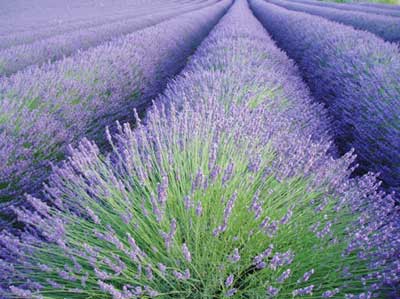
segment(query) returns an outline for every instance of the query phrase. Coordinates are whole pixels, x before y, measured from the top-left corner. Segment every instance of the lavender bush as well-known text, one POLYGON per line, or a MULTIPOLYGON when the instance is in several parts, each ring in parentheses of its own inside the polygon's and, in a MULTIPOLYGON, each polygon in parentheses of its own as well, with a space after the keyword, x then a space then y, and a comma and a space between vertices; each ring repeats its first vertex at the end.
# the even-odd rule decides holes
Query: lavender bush
POLYGON ((76 143, 83 135, 101 141, 103 137, 102 127, 118 119, 129 118, 133 108, 144 105, 158 92, 164 87, 167 78, 180 70, 185 65, 185 59, 202 40, 228 7, 230 0, 225 0, 207 8, 192 12, 137 32, 41 68, 32 68, 0 81, 0 158, 5 166, 0 169, 0 196, 4 202, 26 192, 33 192, 48 174, 51 162, 60 161, 65 155, 68 143, 76 143))
POLYGON ((215 3, 215 0, 211 0, 202 4, 176 5, 165 9, 159 8, 159 12, 138 17, 128 18, 118 22, 108 23, 98 27, 93 27, 88 29, 82 28, 79 30, 45 39, 42 39, 33 43, 13 47, 0 51, 0 76, 5 75, 9 75, 25 68, 31 65, 40 65, 57 60, 75 53, 75 52, 84 50, 97 45, 143 28, 156 24, 183 13, 202 8, 215 3))
POLYGON ((369 298, 383 291, 381 282, 394 283, 398 281, 398 224, 392 220, 393 200, 376 190, 375 176, 370 175, 352 181, 348 177, 353 158, 351 153, 335 161, 326 153, 330 147, 328 135, 315 122, 324 126, 323 108, 312 103, 293 63, 277 48, 251 13, 245 1, 236 1, 233 7, 195 54, 184 72, 170 84, 146 119, 146 126, 141 123, 133 131, 128 124, 119 127, 119 133, 108 139, 114 150, 109 156, 101 155, 93 142, 83 141, 63 167, 56 168, 48 185, 46 201, 28 197, 35 211, 16 209, 19 219, 27 224, 27 230, 18 238, 4 231, 0 237, 2 266, 13 271, 1 271, 2 295, 11 298, 297 298, 369 298))
POLYGON ((371 32, 384 39, 391 42, 400 42, 400 18, 386 16, 374 15, 360 12, 344 11, 333 8, 309 5, 282 0, 267 0, 270 2, 288 9, 298 11, 304 12, 323 17, 330 20, 349 25, 357 29, 365 30, 371 32))
POLYGON ((397 9, 390 9, 396 7, 396 5, 389 5, 375 4, 369 3, 369 5, 363 5, 364 3, 340 3, 328 2, 309 0, 292 0, 292 1, 301 3, 306 4, 325 7, 329 7, 346 11, 361 12, 393 17, 400 17, 400 11, 397 9))
POLYGON ((269 31, 278 43, 299 65, 316 99, 326 104, 334 120, 335 136, 342 153, 355 148, 361 166, 358 173, 363 173, 369 171, 378 172, 388 188, 398 190, 400 186, 400 157, 399 153, 400 143, 400 107, 399 103, 400 97, 400 54, 396 45, 385 42, 371 34, 364 32, 317 17, 298 12, 293 12, 262 1, 252 0, 252 6, 256 15, 269 31))

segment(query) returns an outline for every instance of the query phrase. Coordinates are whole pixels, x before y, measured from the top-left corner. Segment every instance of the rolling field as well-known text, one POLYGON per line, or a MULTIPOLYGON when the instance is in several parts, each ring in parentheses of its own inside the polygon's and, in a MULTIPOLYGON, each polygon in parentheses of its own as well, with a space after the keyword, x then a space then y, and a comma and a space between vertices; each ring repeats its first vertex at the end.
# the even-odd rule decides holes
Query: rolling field
POLYGON ((386 4, 360 3, 343 4, 310 0, 85 0, 81 1, 15 0, 0 5, 0 299, 31 298, 39 299, 228 298, 342 298, 347 299, 400 298, 400 8, 386 4))

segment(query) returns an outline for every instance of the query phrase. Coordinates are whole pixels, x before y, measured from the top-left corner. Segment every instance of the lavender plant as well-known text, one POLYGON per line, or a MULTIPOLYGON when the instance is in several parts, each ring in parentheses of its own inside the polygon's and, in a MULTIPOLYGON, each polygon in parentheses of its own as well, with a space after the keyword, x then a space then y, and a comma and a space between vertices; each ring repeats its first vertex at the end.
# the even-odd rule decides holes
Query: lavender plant
POLYGON ((375 15, 361 12, 345 11, 339 9, 321 6, 316 6, 282 0, 268 0, 272 3, 288 9, 312 14, 318 16, 320 16, 333 21, 349 25, 357 29, 369 31, 369 32, 373 33, 389 42, 400 42, 400 18, 379 15, 375 15))
POLYGON ((340 3, 328 2, 309 0, 293 0, 293 1, 301 3, 313 5, 318 6, 327 7, 344 10, 345 11, 361 12, 393 17, 400 17, 400 13, 399 9, 396 9, 398 5, 389 5, 373 3, 340 3))
POLYGON ((360 167, 358 173, 365 173, 369 171, 379 173, 387 188, 394 190, 399 190, 400 176, 400 157, 399 153, 400 143, 400 107, 399 103, 400 95, 399 79, 400 73, 400 55, 396 45, 385 42, 369 33, 355 30, 350 27, 331 22, 319 17, 309 15, 299 12, 293 12, 262 1, 252 0, 252 6, 256 15, 269 31, 281 47, 298 63, 307 82, 315 98, 326 105, 333 119, 334 134, 341 153, 344 153, 355 147, 360 167))
POLYGON ((176 4, 172 6, 164 8, 159 8, 159 12, 145 15, 126 18, 117 22, 107 23, 101 26, 88 28, 84 27, 66 34, 57 35, 46 39, 41 39, 33 43, 16 46, 0 51, 0 76, 9 75, 32 65, 40 65, 58 60, 71 55, 78 51, 82 51, 133 32, 140 29, 154 25, 166 20, 188 12, 203 8, 216 2, 215 0, 211 0, 201 4, 190 4, 184 5, 176 4))
POLYGON ((225 11, 231 0, 226 0, 206 8, 186 14, 152 27, 142 30, 60 61, 40 68, 32 68, 0 81, 0 157, 4 164, 0 171, 0 198, 4 201, 17 197, 25 192, 32 192, 37 189, 50 170, 50 164, 60 161, 67 152, 67 144, 76 143, 85 135, 99 141, 105 139, 101 128, 119 119, 128 119, 134 107, 139 107, 148 104, 151 98, 164 87, 167 78, 180 70, 185 64, 185 57, 189 56, 225 11))
POLYGON ((399 228, 391 214, 393 202, 390 197, 376 191, 375 178, 372 174, 356 180, 348 179, 353 158, 351 153, 335 161, 327 152, 331 146, 327 135, 313 134, 313 120, 324 124, 323 109, 312 103, 294 65, 275 45, 251 13, 245 1, 236 1, 232 8, 198 50, 183 73, 170 84, 142 125, 139 119, 135 131, 127 124, 120 126, 118 134, 108 137, 114 151, 108 156, 102 155, 94 143, 84 140, 63 167, 56 167, 48 186, 46 200, 27 197, 34 210, 16 209, 19 219, 27 224, 27 230, 18 237, 3 231, 0 239, 3 268, 13 270, 0 272, 3 296, 14 298, 281 298, 303 297, 310 298, 371 298, 373 293, 379 294, 382 280, 394 283, 398 278, 396 254, 399 228))

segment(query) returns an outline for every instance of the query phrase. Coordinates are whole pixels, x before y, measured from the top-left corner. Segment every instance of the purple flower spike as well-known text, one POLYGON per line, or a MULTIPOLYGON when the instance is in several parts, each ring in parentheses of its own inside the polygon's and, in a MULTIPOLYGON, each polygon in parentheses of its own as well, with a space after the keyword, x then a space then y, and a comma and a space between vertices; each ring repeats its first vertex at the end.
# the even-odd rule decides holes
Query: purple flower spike
POLYGON ((182 247, 182 251, 185 258, 187 262, 191 262, 192 260, 191 254, 186 244, 187 243, 183 243, 182 247))
POLYGON ((228 256, 228 259, 233 263, 235 263, 239 261, 241 257, 240 256, 238 248, 235 248, 232 254, 228 256))
POLYGON ((232 297, 237 291, 237 289, 235 288, 233 288, 229 290, 225 293, 226 298, 227 297, 232 297))
POLYGON ((225 282, 225 285, 226 287, 230 287, 232 284, 234 280, 234 275, 232 274, 230 274, 227 278, 225 282))
POLYGON ((292 294, 294 297, 297 296, 301 296, 312 295, 312 292, 314 288, 314 285, 309 285, 311 286, 308 286, 304 288, 297 289, 292 292, 292 294))

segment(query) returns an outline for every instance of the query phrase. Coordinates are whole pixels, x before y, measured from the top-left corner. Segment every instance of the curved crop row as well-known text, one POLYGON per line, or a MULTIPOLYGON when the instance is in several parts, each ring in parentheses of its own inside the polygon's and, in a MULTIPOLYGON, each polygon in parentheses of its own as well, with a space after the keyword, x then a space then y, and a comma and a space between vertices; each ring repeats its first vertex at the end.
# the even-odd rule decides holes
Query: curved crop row
POLYGON ((385 3, 379 3, 367 2, 366 2, 359 3, 360 6, 367 7, 381 8, 384 9, 395 10, 400 11, 400 5, 389 4, 385 3))
MULTIPOLYGON (((86 16, 85 19, 60 20, 55 23, 53 19, 49 20, 43 24, 37 24, 33 22, 27 22, 21 25, 25 25, 29 28, 22 29, 18 28, 14 28, 14 30, 5 30, 4 32, 0 31, 0 50, 21 44, 34 42, 39 39, 47 38, 52 36, 66 33, 77 30, 81 28, 88 28, 102 25, 134 16, 139 16, 148 13, 151 5, 137 8, 134 14, 129 8, 116 14, 107 14, 105 13, 100 16, 95 16, 91 18, 86 16)), ((5 13, 2 20, 10 22, 12 19, 13 15, 5 13)), ((170 4, 165 5, 169 6, 170 4)))
POLYGON ((292 0, 300 3, 319 6, 328 7, 339 9, 347 11, 362 12, 394 17, 400 17, 400 11, 397 9, 391 9, 391 7, 397 7, 394 5, 389 6, 387 5, 385 6, 379 5, 375 7, 371 7, 367 5, 363 5, 354 3, 338 3, 328 2, 309 0, 292 0))
POLYGON ((230 0, 226 0, 209 7, 189 13, 129 35, 41 68, 32 68, 0 81, 0 158, 4 166, 0 170, 0 197, 3 201, 37 188, 47 175, 50 167, 50 162, 58 161, 64 157, 69 143, 75 143, 85 136, 99 140, 103 138, 102 128, 118 119, 123 119, 131 114, 133 108, 146 104, 165 84, 168 77, 175 74, 184 66, 186 58, 208 33, 230 4, 230 0))
POLYGON ((236 1, 233 7, 198 50, 184 72, 170 84, 146 119, 146 126, 140 123, 134 131, 127 125, 119 126, 119 133, 109 138, 114 153, 106 157, 100 154, 95 144, 84 140, 64 166, 56 169, 47 188, 47 203, 36 198, 27 197, 35 210, 18 209, 15 213, 31 228, 18 238, 3 232, 0 237, 2 265, 14 271, 0 272, 4 295, 10 298, 143 298, 183 298, 200 299, 223 298, 371 298, 372 294, 380 294, 381 281, 397 283, 399 276, 396 260, 399 242, 395 237, 400 229, 392 217, 393 200, 377 192, 374 177, 370 175, 356 180, 349 180, 351 154, 335 161, 326 153, 330 146, 321 127, 316 126, 321 107, 312 104, 306 88, 293 64, 275 45, 251 13, 245 1, 236 1))
POLYGON ((87 29, 85 28, 65 34, 59 35, 32 43, 9 48, 0 52, 0 76, 9 75, 32 65, 40 65, 58 60, 64 57, 69 56, 78 51, 82 51, 97 45, 133 32, 146 27, 151 26, 183 13, 199 9, 216 2, 211 0, 211 3, 207 3, 200 5, 191 5, 170 7, 170 8, 162 10, 158 13, 150 14, 138 17, 129 18, 118 22, 105 24, 101 26, 87 29))
POLYGON ((21 0, 12 1, 10 6, 11 10, 7 10, 4 6, 8 4, 3 2, 2 6, 0 22, 0 36, 16 35, 33 32, 44 29, 48 32, 59 32, 59 30, 68 30, 68 28, 79 28, 85 25, 100 25, 117 19, 124 16, 140 14, 143 10, 149 11, 150 8, 167 5, 176 4, 176 1, 170 0, 151 0, 147 1, 133 0, 131 1, 117 0, 110 2, 95 2, 88 0, 82 0, 58 1, 57 3, 50 1, 36 0, 36 2, 25 2, 21 0))
POLYGON ((400 185, 400 157, 399 153, 400 143, 400 54, 397 46, 382 40, 369 33, 355 30, 350 27, 329 21, 322 18, 298 12, 293 12, 265 2, 261 0, 252 0, 252 5, 257 16, 278 43, 299 65, 315 97, 326 105, 334 119, 335 136, 342 153, 355 148, 363 172, 372 171, 381 173, 381 177, 388 187, 399 190, 400 185))
POLYGON ((349 25, 357 29, 369 31, 386 40, 392 42, 400 42, 400 18, 369 14, 360 12, 344 11, 338 9, 326 7, 303 4, 282 0, 268 0, 268 2, 275 4, 288 9, 307 13, 323 17, 330 20, 349 25))
MULTIPOLYGON (((198 6, 205 6, 204 4, 198 1, 190 4, 186 4, 182 1, 179 3, 172 3, 168 2, 164 4, 157 3, 156 1, 152 1, 148 4, 137 8, 133 11, 128 9, 122 13, 113 16, 104 15, 95 18, 69 22, 63 22, 57 25, 49 25, 35 29, 31 29, 27 31, 19 32, 13 32, 3 36, 0 36, 0 49, 2 50, 24 44, 28 44, 36 42, 40 40, 47 39, 57 36, 64 35, 69 36, 75 31, 84 30, 88 31, 93 30, 110 25, 115 26, 129 20, 131 23, 135 19, 154 14, 154 18, 156 16, 165 11, 170 11, 172 9, 177 9, 189 6, 191 7, 198 6), (153 14, 156 6, 159 13, 153 14)), ((60 42, 64 42, 61 39, 60 42)))

